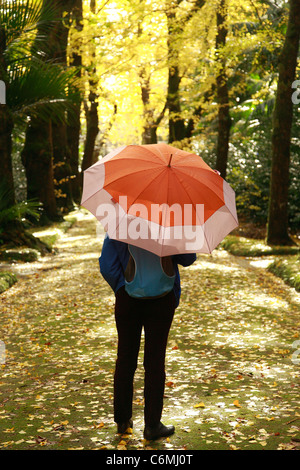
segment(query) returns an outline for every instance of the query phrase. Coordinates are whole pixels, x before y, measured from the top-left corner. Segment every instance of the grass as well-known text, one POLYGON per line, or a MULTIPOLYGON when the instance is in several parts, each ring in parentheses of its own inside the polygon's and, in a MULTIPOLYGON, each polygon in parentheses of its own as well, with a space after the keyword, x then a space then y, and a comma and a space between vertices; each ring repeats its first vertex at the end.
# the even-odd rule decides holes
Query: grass
POLYGON ((250 258, 267 257, 273 257, 267 269, 272 273, 283 280, 290 286, 294 288, 299 292, 300 290, 300 246, 268 246, 263 239, 260 240, 230 235, 223 240, 220 246, 233 255, 250 258))
POLYGON ((282 258, 278 258, 268 266, 268 270, 275 275, 279 277, 285 281, 289 285, 295 288, 300 293, 300 259, 299 255, 296 256, 291 256, 282 258))
POLYGON ((300 246, 271 246, 267 245, 263 239, 260 240, 243 237, 240 237, 232 235, 228 235, 222 242, 220 245, 222 247, 230 253, 237 256, 252 257, 257 257, 275 255, 290 255, 300 253, 300 246))
POLYGON ((7 272, 0 272, 0 294, 12 286, 16 281, 17 283, 17 278, 13 273, 7 272))

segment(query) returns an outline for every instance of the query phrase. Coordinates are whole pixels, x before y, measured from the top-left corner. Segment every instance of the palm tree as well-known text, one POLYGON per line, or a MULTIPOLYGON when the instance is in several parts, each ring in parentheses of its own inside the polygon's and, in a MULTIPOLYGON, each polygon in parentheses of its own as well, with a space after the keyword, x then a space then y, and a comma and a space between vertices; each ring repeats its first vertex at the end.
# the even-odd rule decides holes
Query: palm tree
MULTIPOLYGON (((41 122, 54 122, 60 122, 64 121, 66 113, 72 111, 74 104, 74 96, 71 91, 75 80, 75 71, 66 71, 58 64, 44 61, 43 56, 47 46, 46 42, 47 30, 52 27, 54 22, 60 21, 55 10, 51 5, 40 0, 16 0, 12 1, 2 1, 0 5, 0 79, 6 83, 6 105, 0 105, 0 159, 1 163, 0 186, 6 188, 7 208, 15 203, 12 167, 12 131, 37 116, 41 122)), ((49 211, 53 217, 57 216, 53 180, 52 159, 50 155, 46 163, 45 180, 40 182, 40 186, 44 188, 44 200, 40 198, 44 206, 44 210, 49 211), (47 188, 44 187, 47 180, 47 188)))
MULTIPOLYGON (((1 161, 3 170, 0 176, 0 180, 4 182, 13 195, 13 182, 11 164, 12 131, 14 127, 37 115, 41 121, 49 121, 50 116, 52 121, 64 121, 67 108, 72 109, 74 102, 74 95, 70 92, 75 81, 75 71, 66 71, 57 64, 43 61, 43 55, 47 46, 45 41, 47 30, 52 27, 54 22, 59 21, 55 10, 48 1, 46 6, 42 0, 17 0, 13 2, 7 1, 1 2, 0 9, 0 79, 6 83, 7 94, 6 99, 6 106, 0 106, 0 119, 2 123, 0 131, 1 161)), ((15 199, 10 195, 12 203, 15 199)))

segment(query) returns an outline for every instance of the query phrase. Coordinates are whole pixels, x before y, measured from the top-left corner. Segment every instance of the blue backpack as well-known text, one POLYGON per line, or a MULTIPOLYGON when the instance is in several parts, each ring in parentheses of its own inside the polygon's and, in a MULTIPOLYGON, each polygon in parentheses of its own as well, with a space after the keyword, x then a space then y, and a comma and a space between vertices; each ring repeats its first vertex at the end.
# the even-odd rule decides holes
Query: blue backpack
POLYGON ((129 296, 136 298, 155 298, 163 296, 170 292, 174 288, 175 272, 172 257, 170 256, 162 258, 148 251, 141 248, 130 245, 128 247, 130 255, 127 267, 125 273, 125 289, 129 296))

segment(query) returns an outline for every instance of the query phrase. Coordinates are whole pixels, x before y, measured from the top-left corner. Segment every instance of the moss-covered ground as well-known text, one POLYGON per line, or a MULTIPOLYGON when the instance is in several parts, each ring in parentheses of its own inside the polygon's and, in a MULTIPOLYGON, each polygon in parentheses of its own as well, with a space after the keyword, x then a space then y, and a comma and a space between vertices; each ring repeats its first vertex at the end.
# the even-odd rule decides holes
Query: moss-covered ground
POLYGON ((163 420, 166 424, 173 423, 177 431, 169 438, 147 443, 143 438, 143 384, 142 347, 135 382, 133 432, 121 436, 116 433, 112 407, 114 366, 116 357, 117 336, 114 321, 114 295, 99 273, 98 258, 101 250, 102 234, 93 217, 80 210, 75 215, 77 222, 68 230, 55 239, 55 252, 30 263, 16 263, 12 268, 19 281, 0 295, 1 320, 0 329, 0 450, 66 450, 71 449, 94 450, 112 449, 123 450, 292 450, 300 448, 299 376, 300 368, 300 293, 266 270, 242 262, 223 248, 216 249, 211 255, 198 255, 196 264, 181 269, 182 291, 181 303, 176 311, 167 349, 167 374, 163 420))

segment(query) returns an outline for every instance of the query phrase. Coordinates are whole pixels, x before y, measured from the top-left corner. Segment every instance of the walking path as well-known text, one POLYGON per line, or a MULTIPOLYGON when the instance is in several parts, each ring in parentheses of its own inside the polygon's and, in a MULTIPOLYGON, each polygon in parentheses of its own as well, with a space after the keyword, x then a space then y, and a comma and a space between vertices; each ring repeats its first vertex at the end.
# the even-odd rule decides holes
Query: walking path
POLYGON ((112 412, 113 374, 117 344, 113 313, 114 296, 99 274, 98 260, 102 242, 102 231, 97 232, 95 219, 84 212, 78 212, 78 222, 57 240, 57 254, 42 258, 37 262, 14 265, 20 280, 0 296, 2 361, 0 368, 0 449, 135 449, 191 450, 204 449, 299 449, 300 443, 299 375, 300 361, 300 296, 280 280, 261 269, 248 267, 222 250, 215 250, 212 255, 200 255, 193 266, 181 269, 182 285, 181 303, 176 312, 167 350, 167 376, 163 422, 176 424, 176 433, 168 439, 148 443, 143 440, 143 382, 142 347, 135 382, 133 435, 117 436, 112 412))

